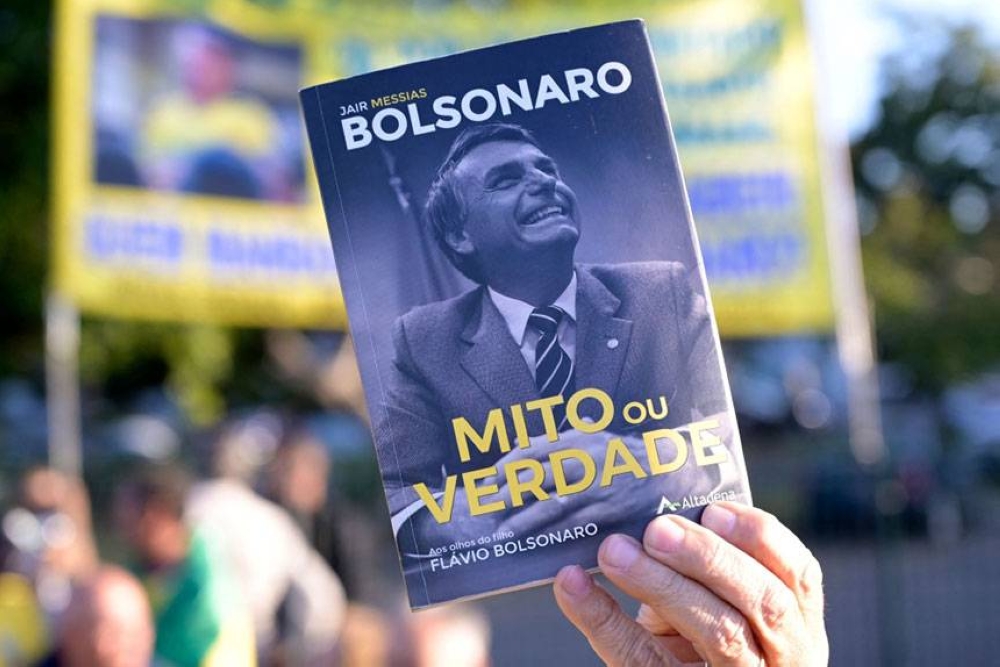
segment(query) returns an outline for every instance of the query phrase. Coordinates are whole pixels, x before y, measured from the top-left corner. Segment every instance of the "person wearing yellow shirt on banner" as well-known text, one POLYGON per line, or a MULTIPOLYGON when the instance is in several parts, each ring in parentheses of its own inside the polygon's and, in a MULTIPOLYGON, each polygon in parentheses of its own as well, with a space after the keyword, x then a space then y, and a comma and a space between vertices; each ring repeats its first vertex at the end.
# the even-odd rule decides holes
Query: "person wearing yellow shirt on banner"
POLYGON ((154 101, 147 113, 142 129, 140 148, 146 179, 151 188, 253 199, 268 198, 267 161, 274 152, 279 139, 278 121, 265 102, 237 92, 237 64, 230 44, 222 34, 209 26, 194 23, 181 26, 174 37, 174 50, 180 73, 181 88, 154 101))

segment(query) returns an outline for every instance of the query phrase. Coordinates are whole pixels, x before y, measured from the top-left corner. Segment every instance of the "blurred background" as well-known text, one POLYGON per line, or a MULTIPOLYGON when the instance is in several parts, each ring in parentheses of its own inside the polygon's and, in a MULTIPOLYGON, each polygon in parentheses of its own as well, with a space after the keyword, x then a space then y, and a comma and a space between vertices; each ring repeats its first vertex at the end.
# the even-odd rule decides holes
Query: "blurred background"
MULTIPOLYGON (((1000 12, 988 3, 905 0, 795 2, 704 0, 616 3, 417 0, 379 5, 301 0, 12 2, 0 10, 0 435, 0 665, 33 665, 58 650, 101 664, 149 664, 151 655, 180 664, 351 665, 597 664, 587 645, 558 613, 547 586, 412 616, 405 605, 357 373, 295 98, 302 86, 405 61, 603 20, 643 15, 649 22, 712 286, 755 501, 800 533, 824 565, 833 665, 994 664, 1000 654, 1000 335, 1000 12)), ((408 200, 388 163, 386 191, 408 200)))

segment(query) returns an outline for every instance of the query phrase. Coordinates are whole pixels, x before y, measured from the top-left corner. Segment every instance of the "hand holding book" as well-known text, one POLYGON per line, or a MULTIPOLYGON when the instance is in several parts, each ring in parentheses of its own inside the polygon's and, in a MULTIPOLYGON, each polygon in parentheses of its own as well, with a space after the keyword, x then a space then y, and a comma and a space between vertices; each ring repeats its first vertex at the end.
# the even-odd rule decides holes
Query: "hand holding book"
POLYGON ((823 597, 820 565, 806 547, 772 516, 760 510, 733 503, 717 503, 705 509, 701 526, 680 517, 660 516, 648 524, 642 544, 621 534, 606 538, 599 551, 599 566, 612 583, 643 603, 636 620, 626 617, 616 601, 579 566, 564 567, 556 578, 555 597, 563 613, 585 635, 601 658, 614 667, 672 666, 705 661, 713 665, 820 666, 828 663, 829 649, 823 618, 823 597))

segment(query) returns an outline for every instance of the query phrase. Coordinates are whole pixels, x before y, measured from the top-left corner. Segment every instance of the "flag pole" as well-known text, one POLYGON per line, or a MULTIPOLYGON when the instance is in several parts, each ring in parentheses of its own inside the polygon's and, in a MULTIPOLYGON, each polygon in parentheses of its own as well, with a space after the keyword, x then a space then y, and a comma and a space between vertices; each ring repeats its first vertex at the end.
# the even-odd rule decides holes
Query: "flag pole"
POLYGON ((48 434, 48 463, 54 468, 69 475, 78 476, 82 475, 82 449, 79 377, 80 319, 79 311, 65 296, 53 291, 47 296, 45 310, 45 344, 48 434))

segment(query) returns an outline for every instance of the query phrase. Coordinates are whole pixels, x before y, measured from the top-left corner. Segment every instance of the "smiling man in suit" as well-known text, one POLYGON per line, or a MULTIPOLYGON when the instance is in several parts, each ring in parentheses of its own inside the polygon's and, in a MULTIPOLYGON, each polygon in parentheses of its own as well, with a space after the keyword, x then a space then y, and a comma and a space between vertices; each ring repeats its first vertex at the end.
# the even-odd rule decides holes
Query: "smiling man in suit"
MULTIPOLYGON (((376 411, 376 427, 394 527, 404 549, 419 557, 422 545, 491 534, 496 528, 527 534, 545 527, 582 525, 592 518, 608 523, 611 488, 594 488, 586 493, 470 518, 464 488, 455 493, 451 523, 438 524, 411 487, 424 483, 437 500, 445 496, 446 477, 530 456, 542 461, 552 450, 571 447, 593 452, 595 461, 603 459, 610 433, 640 450, 643 442, 636 432, 658 427, 677 427, 727 410, 720 361, 704 299, 692 291, 685 266, 670 261, 588 266, 574 261, 581 228, 577 196, 562 179, 556 164, 530 133, 516 125, 493 123, 474 126, 456 138, 430 189, 424 216, 442 250, 457 269, 480 286, 455 298, 415 308, 397 320, 394 332, 395 356, 384 411, 376 411), (552 409, 552 419, 560 433, 557 443, 548 442, 542 411, 525 413, 532 446, 505 454, 495 447, 484 453, 473 447, 468 461, 459 455, 452 421, 458 417, 483 434, 491 409, 503 409, 508 433, 515 433, 509 407, 554 395, 567 400, 576 389, 597 388, 612 398, 617 414, 602 434, 588 435, 570 428, 562 401, 552 409), (630 400, 669 406, 638 426, 626 423, 620 411, 630 400)), ((663 482, 640 484, 613 502, 623 516, 651 516, 664 492, 663 482)), ((676 472, 676 490, 708 494, 722 482, 719 473, 699 468, 696 473, 676 472)), ((597 401, 580 402, 580 417, 598 422, 601 416, 597 401)), ((502 474, 496 481, 503 496, 502 474)))

